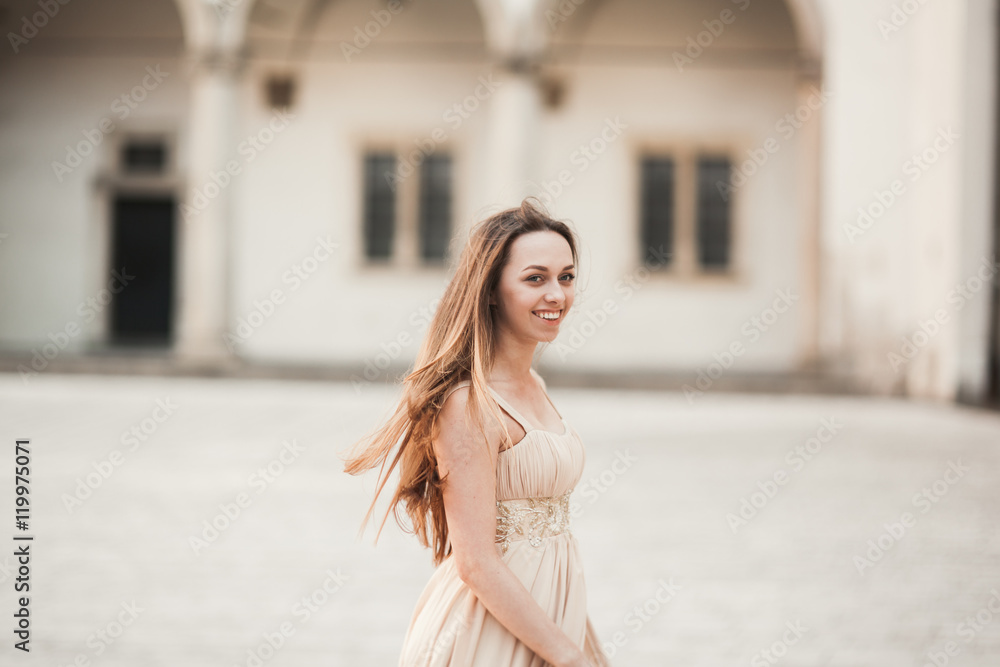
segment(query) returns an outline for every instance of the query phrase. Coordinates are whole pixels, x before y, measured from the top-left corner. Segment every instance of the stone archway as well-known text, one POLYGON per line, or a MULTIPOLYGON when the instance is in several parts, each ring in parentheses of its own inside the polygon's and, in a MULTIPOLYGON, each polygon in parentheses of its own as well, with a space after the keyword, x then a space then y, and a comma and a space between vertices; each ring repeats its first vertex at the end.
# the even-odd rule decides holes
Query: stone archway
POLYGON ((821 66, 823 60, 824 38, 822 17, 817 0, 786 0, 790 13, 795 24, 800 48, 804 55, 821 66))

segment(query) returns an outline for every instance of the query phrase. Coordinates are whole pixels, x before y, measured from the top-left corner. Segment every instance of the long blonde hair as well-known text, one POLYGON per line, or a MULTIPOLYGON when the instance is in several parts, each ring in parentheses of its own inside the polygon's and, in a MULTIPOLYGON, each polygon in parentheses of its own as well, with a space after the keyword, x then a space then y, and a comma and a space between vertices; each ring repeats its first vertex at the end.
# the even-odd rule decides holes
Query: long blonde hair
POLYGON ((492 367, 496 348, 497 313, 489 303, 509 258, 511 243, 521 235, 535 231, 553 231, 565 237, 577 265, 576 235, 569 226, 548 216, 541 204, 533 205, 528 197, 519 206, 496 213, 473 227, 418 353, 413 370, 403 380, 403 394, 395 411, 386 423, 360 440, 345 460, 344 471, 356 476, 381 464, 379 480, 372 502, 362 522, 361 534, 392 471, 401 462, 399 483, 375 539, 376 544, 391 510, 403 532, 416 534, 424 547, 432 547, 427 531, 432 530, 434 566, 440 564, 451 552, 442 494, 447 477, 439 478, 432 441, 436 436, 435 419, 450 388, 463 379, 472 380, 466 414, 486 442, 483 415, 489 413, 504 434, 505 444, 512 444, 499 407, 487 390, 486 372, 492 367), (397 506, 402 502, 413 526, 409 530, 401 521, 397 506), (384 467, 395 444, 400 446, 387 472, 384 467))

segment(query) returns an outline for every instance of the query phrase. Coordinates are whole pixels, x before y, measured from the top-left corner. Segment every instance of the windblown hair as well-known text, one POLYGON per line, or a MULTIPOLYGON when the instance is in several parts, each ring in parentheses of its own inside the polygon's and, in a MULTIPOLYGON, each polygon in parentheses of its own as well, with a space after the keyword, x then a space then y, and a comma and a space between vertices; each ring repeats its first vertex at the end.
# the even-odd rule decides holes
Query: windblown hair
POLYGON ((449 389, 464 378, 472 381, 465 415, 482 435, 483 453, 488 454, 483 416, 488 412, 502 431, 507 446, 512 443, 498 405, 489 393, 485 378, 494 361, 497 344, 497 310, 488 303, 498 285, 502 271, 508 262, 512 243, 518 236, 535 231, 553 231, 565 237, 577 264, 576 234, 565 223, 551 219, 540 204, 533 205, 528 197, 519 206, 496 213, 473 227, 452 278, 435 312, 411 372, 403 380, 403 394, 396 409, 386 423, 357 442, 345 462, 344 471, 356 476, 381 464, 379 480, 374 498, 361 524, 360 535, 371 516, 377 500, 396 465, 401 462, 398 485, 375 539, 376 544, 391 510, 402 531, 417 535, 423 547, 433 547, 435 567, 451 554, 442 491, 447 480, 438 476, 437 461, 432 443, 437 434, 436 419, 449 389), (399 506, 402 502, 413 526, 411 531, 400 521, 399 506), (400 446, 387 472, 385 466, 396 443, 400 446))

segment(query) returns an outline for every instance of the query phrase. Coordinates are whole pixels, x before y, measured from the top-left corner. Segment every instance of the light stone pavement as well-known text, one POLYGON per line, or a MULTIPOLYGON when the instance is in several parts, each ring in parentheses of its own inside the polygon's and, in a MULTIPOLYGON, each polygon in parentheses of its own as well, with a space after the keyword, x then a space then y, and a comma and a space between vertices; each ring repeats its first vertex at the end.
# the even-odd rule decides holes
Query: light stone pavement
MULTIPOLYGON (((582 547, 591 618, 617 667, 758 665, 912 667, 926 664, 995 667, 1000 656, 1000 415, 967 408, 873 398, 706 394, 692 404, 678 393, 601 391, 550 386, 550 395, 588 446, 585 474, 574 495, 573 531, 582 547), (807 445, 815 437, 808 460, 786 453, 807 445)), ((1 551, 2 665, 197 666, 394 666, 414 604, 432 570, 429 554, 389 519, 377 545, 372 544, 388 495, 362 538, 357 531, 374 489, 375 471, 360 479, 343 474, 337 454, 389 413, 397 390, 378 385, 248 380, 43 374, 28 381, 0 374, 0 414, 5 440, 0 468, 0 514, 9 517, 0 539, 13 546, 13 444, 18 436, 32 439, 31 653, 13 650, 13 547, 1 551), (84 500, 66 507, 82 482, 84 500), (270 464, 275 477, 253 476, 270 464), (212 520, 224 530, 202 535, 212 520)))

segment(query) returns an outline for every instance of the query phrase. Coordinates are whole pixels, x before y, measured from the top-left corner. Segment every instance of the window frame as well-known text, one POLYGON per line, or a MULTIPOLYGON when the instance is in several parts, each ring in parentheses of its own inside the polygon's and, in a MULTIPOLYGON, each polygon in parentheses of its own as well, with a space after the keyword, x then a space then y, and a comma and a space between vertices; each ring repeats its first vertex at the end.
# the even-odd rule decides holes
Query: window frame
POLYGON ((731 192, 729 203, 729 235, 728 264, 722 269, 702 266, 699 260, 698 217, 698 159, 702 157, 724 157, 729 159, 731 167, 738 167, 742 147, 753 144, 747 138, 732 138, 720 140, 707 140, 667 136, 655 138, 645 138, 633 142, 630 150, 633 190, 631 199, 633 227, 629 257, 629 262, 637 267, 645 264, 645 250, 642 246, 644 233, 642 216, 644 175, 641 167, 645 158, 671 158, 674 162, 674 188, 673 253, 667 266, 650 271, 652 278, 665 281, 737 283, 745 280, 743 244, 745 185, 731 192))
MULTIPOLYGON (((388 139, 372 139, 359 143, 354 154, 354 167, 358 176, 356 191, 357 210, 356 224, 358 268, 362 270, 381 271, 396 271, 403 270, 436 274, 446 272, 453 259, 453 244, 450 240, 444 256, 440 261, 427 261, 422 257, 420 233, 421 195, 424 159, 417 164, 414 171, 400 180, 396 190, 394 237, 391 242, 392 252, 388 258, 373 258, 368 255, 365 236, 366 222, 366 181, 365 164, 368 155, 380 153, 395 153, 397 169, 417 147, 412 137, 430 136, 430 132, 415 132, 406 138, 388 139)), ((434 151, 423 155, 446 154, 451 160, 449 237, 453 240, 458 231, 456 210, 459 210, 461 186, 461 157, 454 142, 445 141, 437 144, 434 151)))

